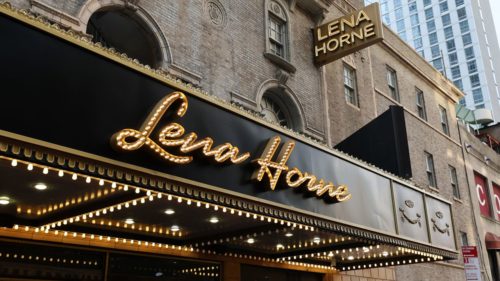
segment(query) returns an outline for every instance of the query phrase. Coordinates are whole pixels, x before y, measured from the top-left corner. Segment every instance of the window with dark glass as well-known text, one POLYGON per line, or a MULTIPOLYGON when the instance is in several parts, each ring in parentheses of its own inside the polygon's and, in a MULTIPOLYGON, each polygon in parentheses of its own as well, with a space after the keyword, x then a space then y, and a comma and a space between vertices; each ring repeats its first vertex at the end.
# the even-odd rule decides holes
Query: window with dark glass
POLYGON ((456 7, 460 6, 464 4, 464 0, 455 0, 455 3, 456 7))
POLYGON ((472 94, 475 105, 476 104, 482 103, 484 100, 482 93, 482 92, 481 88, 477 88, 472 90, 472 94))
POLYGON ((457 78, 461 77, 461 73, 459 65, 458 65, 451 67, 451 71, 452 77, 453 79, 457 79, 457 78))
POLYGON ((464 49, 466 60, 471 59, 475 57, 474 53, 473 46, 471 46, 464 49))
POLYGON ((453 31, 452 26, 447 26, 449 27, 444 28, 444 32, 446 40, 447 39, 449 39, 453 37, 453 31))
POLYGON ((478 74, 473 74, 475 75, 471 75, 470 78, 471 87, 476 87, 480 86, 480 79, 478 74))
POLYGON ((397 82, 397 78, 396 71, 388 66, 387 67, 387 79, 390 96, 395 100, 399 102, 399 95, 397 82))
POLYGON ((461 32, 461 33, 465 33, 469 31, 470 29, 469 30, 469 25, 467 20, 463 20, 465 21, 461 21, 459 24, 461 32))
POLYGON ((436 30, 436 26, 434 20, 429 20, 431 21, 427 21, 426 25, 427 24, 428 33, 429 32, 431 32, 436 30))
POLYGON ((429 35, 429 44, 432 45, 436 44, 438 41, 437 33, 435 32, 431 33, 429 35))
POLYGON ((467 62, 467 65, 469 74, 473 74, 473 73, 477 72, 477 65, 475 60, 470 60, 472 61, 467 62))
POLYGON ((356 75, 355 70, 351 67, 345 64, 344 65, 344 92, 346 101, 351 104, 357 107, 359 106, 358 101, 357 94, 356 75))
POLYGON ((423 3, 424 1, 424 6, 426 6, 430 5, 432 1, 430 0, 424 0, 423 3))
POLYGON ((423 46, 422 38, 418 38, 414 40, 413 43, 414 48, 418 50, 419 49, 423 46))
POLYGON ((407 5, 409 5, 409 9, 410 13, 414 13, 417 12, 417 4, 414 0, 413 2, 411 2, 407 5))
POLYGON ((443 68, 442 58, 439 57, 439 58, 433 60, 432 63, 434 67, 438 70, 442 70, 443 68))
POLYGON ((450 53, 448 54, 449 60, 450 65, 453 65, 458 63, 458 57, 456 52, 452 53, 450 53))
POLYGON ((447 12, 449 8, 448 7, 448 3, 446 2, 441 2, 439 5, 441 13, 447 12))
POLYGON ((433 19, 434 15, 433 14, 433 10, 431 6, 430 8, 426 9, 424 13, 425 13, 425 19, 428 20, 433 19))
POLYGON ((443 26, 447 26, 451 24, 451 19, 449 14, 446 14, 441 17, 443 26))
POLYGON ((445 108, 441 106, 439 106, 440 120, 443 133, 444 133, 447 135, 449 135, 449 128, 447 112, 445 108))
POLYGON ((469 33, 462 35, 462 37, 463 45, 466 46, 470 44, 472 44, 471 34, 469 33))
POLYGON ((425 153, 426 167, 426 172, 429 186, 437 188, 437 184, 435 172, 434 163, 432 154, 431 154, 427 152, 423 152, 425 153))
POLYGON ((461 20, 465 19, 467 16, 466 12, 465 7, 458 9, 457 12, 458 19, 461 20))
POLYGON ((454 80, 453 82, 457 88, 460 88, 458 89, 463 90, 463 84, 461 79, 456 79, 458 80, 454 80))
POLYGON ((425 120, 427 120, 426 112, 425 101, 423 91, 419 90, 421 89, 416 88, 416 100, 417 112, 419 117, 425 120))
POLYGON ((452 189, 453 195, 455 198, 459 199, 461 198, 459 189, 458 182, 457 174, 456 170, 453 166, 449 165, 450 175, 450 181, 452 189))
POLYGON ((448 40, 446 43, 447 47, 447 51, 450 52, 452 52, 456 50, 456 47, 454 39, 450 39, 452 40, 448 40))
POLYGON ((459 231, 461 244, 463 246, 468 246, 469 244, 467 236, 467 233, 465 232, 459 231))
POLYGON ((440 52, 440 50, 439 45, 433 45, 435 46, 431 46, 431 54, 433 58, 438 57, 441 55, 440 52))

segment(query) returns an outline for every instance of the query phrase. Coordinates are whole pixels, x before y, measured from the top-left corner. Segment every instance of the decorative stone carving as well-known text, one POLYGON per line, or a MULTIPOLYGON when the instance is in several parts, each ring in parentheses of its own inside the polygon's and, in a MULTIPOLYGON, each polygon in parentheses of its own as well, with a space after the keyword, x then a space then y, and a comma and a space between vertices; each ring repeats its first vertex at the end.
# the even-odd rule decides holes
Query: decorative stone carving
POLYGON ((222 4, 217 0, 206 0, 204 6, 204 10, 205 14, 209 17, 210 21, 216 26, 222 28, 226 26, 227 22, 227 14, 222 4))

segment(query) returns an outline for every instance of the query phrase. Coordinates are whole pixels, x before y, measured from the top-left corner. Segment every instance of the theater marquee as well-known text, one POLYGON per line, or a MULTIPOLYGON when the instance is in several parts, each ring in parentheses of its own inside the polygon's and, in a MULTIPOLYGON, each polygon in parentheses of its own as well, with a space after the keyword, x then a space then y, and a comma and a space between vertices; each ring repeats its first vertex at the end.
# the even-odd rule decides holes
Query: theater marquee
POLYGON ((383 32, 378 3, 374 3, 350 14, 334 20, 328 23, 314 29, 314 57, 315 63, 319 66, 329 63, 337 59, 364 48, 383 40, 383 32))

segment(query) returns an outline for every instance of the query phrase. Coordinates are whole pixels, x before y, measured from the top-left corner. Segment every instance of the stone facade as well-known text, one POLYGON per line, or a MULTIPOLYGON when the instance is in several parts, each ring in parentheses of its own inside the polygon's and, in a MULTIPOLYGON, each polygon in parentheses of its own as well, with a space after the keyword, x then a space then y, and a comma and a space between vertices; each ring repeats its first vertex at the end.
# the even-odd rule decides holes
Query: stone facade
MULTIPOLYGON (((163 58, 162 69, 188 82, 198 86, 219 98, 239 104, 250 110, 259 112, 262 98, 267 90, 273 89, 286 106, 295 107, 291 110, 300 125, 295 129, 333 146, 341 141, 388 109, 391 104, 404 107, 413 177, 412 181, 427 191, 437 194, 453 203, 455 238, 460 230, 469 234, 469 244, 478 245, 476 227, 470 219, 475 198, 471 198, 468 188, 472 176, 467 177, 464 163, 468 162, 473 166, 485 166, 470 157, 465 158, 462 152, 463 144, 459 135, 464 135, 454 117, 454 105, 462 95, 451 83, 388 29, 384 29, 385 41, 372 47, 364 49, 320 68, 313 65, 311 29, 319 23, 335 18, 360 6, 361 2, 314 0, 312 6, 304 5, 304 1, 273 0, 282 8, 287 18, 289 41, 289 60, 285 66, 264 55, 268 52, 266 25, 270 0, 249 1, 245 0, 197 0, 175 1, 147 0, 131 1, 109 0, 72 0, 64 1, 42 0, 13 0, 12 5, 32 10, 70 28, 85 32, 88 20, 95 11, 117 7, 131 7, 136 10, 151 29, 161 46, 163 58), (344 94, 343 69, 346 64, 355 70, 359 106, 354 106, 346 102, 344 94), (395 101, 389 94, 386 75, 388 65, 397 72, 400 101, 395 101), (437 188, 428 186, 424 151, 434 155, 437 183, 437 188), (416 88, 424 92, 427 120, 420 118, 416 110, 416 88), (451 187, 449 165, 456 168, 460 191, 460 198, 455 198, 451 187), (442 132, 439 105, 446 109, 449 128, 449 135, 442 132)), ((355 271, 326 276, 324 281, 433 280, 465 280, 462 260, 445 263, 434 263, 355 271)), ((495 178, 494 171, 484 171, 486 177, 495 178)), ((498 232, 498 223, 492 227, 498 232)), ((475 140, 465 139, 471 144, 475 140)))

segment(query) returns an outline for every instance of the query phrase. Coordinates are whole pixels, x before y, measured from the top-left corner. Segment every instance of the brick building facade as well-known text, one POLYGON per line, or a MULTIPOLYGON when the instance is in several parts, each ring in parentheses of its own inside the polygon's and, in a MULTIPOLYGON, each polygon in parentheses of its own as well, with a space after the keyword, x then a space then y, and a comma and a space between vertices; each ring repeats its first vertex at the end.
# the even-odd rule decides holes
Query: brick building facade
MULTIPOLYGON (((472 180, 471 168, 464 169, 466 163, 481 170, 483 175, 498 183, 498 172, 485 167, 483 162, 463 154, 464 142, 480 146, 455 120, 455 106, 462 94, 456 87, 388 29, 384 28, 385 38, 383 42, 340 59, 323 67, 315 67, 312 57, 312 28, 320 24, 362 7, 362 1, 325 0, 303 1, 266 0, 252 1, 205 0, 201 1, 157 1, 81 0, 61 1, 39 0, 13 0, 13 6, 33 11, 64 27, 84 33, 88 30, 89 21, 95 12, 125 10, 121 17, 132 13, 156 48, 155 61, 157 67, 185 82, 198 86, 215 97, 242 107, 283 126, 289 127, 303 135, 333 147, 394 105, 403 107, 407 134, 412 176, 411 181, 429 193, 433 193, 453 203, 453 221, 457 242, 465 232, 470 245, 479 245, 477 225, 471 218, 477 199, 468 191, 472 180), (346 68, 354 74, 355 103, 346 99, 345 83, 346 68), (396 75, 396 96, 388 84, 388 70, 396 75), (271 37, 269 30, 280 33, 280 40, 271 37), (281 26, 275 27, 271 19, 277 19, 281 26), (435 181, 430 185, 429 172, 435 181), (429 155, 433 168, 429 170, 429 155), (416 104, 423 94, 422 103, 416 104)), ((440 262, 344 272, 325 276, 324 280, 374 281, 383 280, 465 280, 463 263, 460 259, 449 262, 440 262)), ((240 265, 226 261, 225 280, 239 280, 240 265)), ((488 226, 498 233, 498 222, 487 221, 488 226)), ((497 154, 486 151, 493 162, 499 163, 497 154)), ((475 214, 476 220, 484 220, 475 214)))

